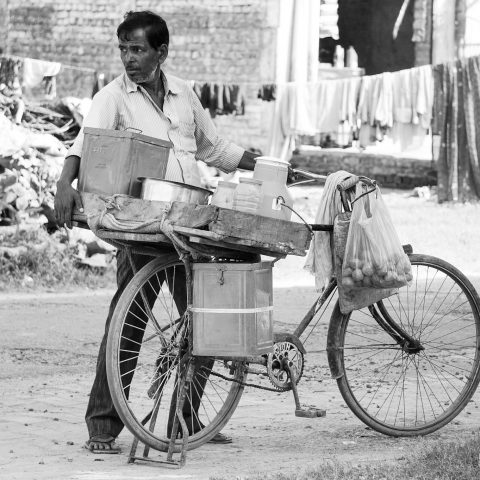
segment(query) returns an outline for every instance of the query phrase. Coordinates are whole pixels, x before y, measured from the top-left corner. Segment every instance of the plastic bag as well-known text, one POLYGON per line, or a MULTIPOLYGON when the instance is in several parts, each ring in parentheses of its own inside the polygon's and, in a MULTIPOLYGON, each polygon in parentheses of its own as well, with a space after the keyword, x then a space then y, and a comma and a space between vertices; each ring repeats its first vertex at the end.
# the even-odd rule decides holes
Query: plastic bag
POLYGON ((399 288, 405 286, 412 280, 411 265, 408 257, 404 252, 379 188, 373 189, 360 182, 356 188, 356 198, 353 208, 343 263, 341 283, 345 289, 382 288, 399 288))

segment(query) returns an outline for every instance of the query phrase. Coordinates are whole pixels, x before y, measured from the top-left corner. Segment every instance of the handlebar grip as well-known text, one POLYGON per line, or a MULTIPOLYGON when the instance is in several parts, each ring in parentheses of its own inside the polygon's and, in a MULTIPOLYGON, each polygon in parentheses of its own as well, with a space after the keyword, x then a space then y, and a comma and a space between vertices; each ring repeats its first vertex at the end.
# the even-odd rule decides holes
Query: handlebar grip
POLYGON ((337 189, 341 192, 343 192, 351 188, 357 184, 359 182, 360 178, 356 175, 352 175, 352 176, 338 184, 337 189))

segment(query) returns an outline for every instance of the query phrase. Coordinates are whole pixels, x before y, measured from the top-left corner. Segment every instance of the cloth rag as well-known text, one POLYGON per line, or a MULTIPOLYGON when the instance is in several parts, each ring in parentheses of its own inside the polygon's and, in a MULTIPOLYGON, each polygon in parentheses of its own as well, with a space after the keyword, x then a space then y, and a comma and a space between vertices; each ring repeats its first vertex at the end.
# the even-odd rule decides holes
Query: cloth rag
MULTIPOLYGON (((304 268, 315 276, 316 289, 319 291, 323 289, 332 276, 334 271, 332 236, 330 232, 315 232, 305 263, 304 268)), ((333 224, 335 217, 342 212, 342 205, 340 195, 337 189, 338 184, 352 176, 352 174, 343 170, 328 175, 325 185, 319 204, 315 219, 315 223, 320 224, 333 224)))
POLYGON ((55 77, 60 71, 61 67, 61 63, 44 61, 36 59, 25 58, 23 68, 23 84, 27 87, 34 87, 40 84, 44 77, 55 77))

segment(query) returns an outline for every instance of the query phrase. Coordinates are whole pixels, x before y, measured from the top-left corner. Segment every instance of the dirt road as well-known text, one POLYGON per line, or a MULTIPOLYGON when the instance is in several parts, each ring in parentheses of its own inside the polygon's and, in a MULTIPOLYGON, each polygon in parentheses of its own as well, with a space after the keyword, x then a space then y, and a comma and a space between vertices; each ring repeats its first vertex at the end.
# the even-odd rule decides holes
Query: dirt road
MULTIPOLYGON (((233 444, 221 446, 209 444, 188 453, 187 466, 181 470, 167 469, 154 464, 127 464, 127 456, 132 438, 127 430, 118 439, 124 453, 120 455, 92 455, 82 448, 86 435, 83 418, 94 370, 96 355, 111 292, 76 292, 68 293, 18 294, 0 294, 0 360, 2 367, 0 371, 0 478, 17 479, 73 479, 77 480, 116 479, 201 479, 216 476, 235 478, 254 473, 299 471, 333 459, 356 464, 384 460, 398 460, 409 455, 425 442, 464 438, 478 432, 480 425, 480 397, 478 393, 460 416, 447 427, 425 439, 393 439, 373 432, 360 423, 344 404, 336 385, 330 378, 324 351, 328 315, 316 327, 318 343, 314 348, 318 362, 307 361, 307 370, 298 388, 303 403, 327 409, 327 417, 313 420, 295 417, 292 393, 271 393, 247 388, 238 408, 225 430, 235 438, 233 444)), ((281 325, 298 322, 300 314, 313 299, 315 293, 308 275, 289 276, 289 272, 297 270, 300 261, 295 259, 278 266, 275 274, 283 279, 275 291, 275 318, 281 325)))

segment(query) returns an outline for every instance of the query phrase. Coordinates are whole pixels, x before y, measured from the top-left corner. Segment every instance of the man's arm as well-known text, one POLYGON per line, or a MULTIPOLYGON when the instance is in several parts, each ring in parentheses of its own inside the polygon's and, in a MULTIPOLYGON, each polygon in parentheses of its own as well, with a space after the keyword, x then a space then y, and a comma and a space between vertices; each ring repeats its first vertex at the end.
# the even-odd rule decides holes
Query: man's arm
POLYGON ((57 183, 57 190, 54 203, 55 209, 55 214, 57 221, 60 226, 66 225, 68 228, 72 228, 71 220, 73 206, 77 208, 83 213, 83 206, 79 192, 72 187, 72 181, 78 177, 78 173, 80 161, 80 157, 73 155, 69 155, 65 160, 61 175, 57 183))
POLYGON ((194 115, 195 127, 195 137, 197 148, 196 159, 204 161, 207 165, 215 167, 226 173, 232 172, 239 168, 253 171, 255 154, 248 152, 243 148, 218 136, 215 125, 209 115, 202 106, 196 94, 191 89, 189 93, 194 115))

